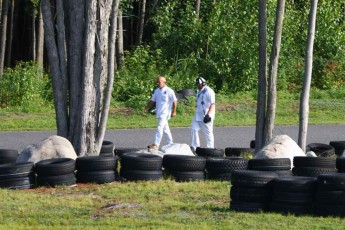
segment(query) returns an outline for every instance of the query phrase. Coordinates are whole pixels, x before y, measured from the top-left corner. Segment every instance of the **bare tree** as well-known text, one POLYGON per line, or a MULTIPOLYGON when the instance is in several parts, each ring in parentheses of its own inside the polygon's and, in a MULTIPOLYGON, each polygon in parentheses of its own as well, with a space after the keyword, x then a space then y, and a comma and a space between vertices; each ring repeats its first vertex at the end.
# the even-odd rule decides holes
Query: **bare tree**
POLYGON ((67 1, 55 0, 56 20, 52 17, 50 0, 41 0, 45 32, 45 39, 53 82, 54 100, 58 135, 69 138, 79 156, 90 155, 98 155, 103 141, 107 121, 114 74, 114 59, 116 19, 112 18, 116 16, 120 0, 79 0, 67 1))
POLYGON ((123 38, 123 21, 122 12, 120 9, 118 12, 118 33, 117 46, 117 52, 118 62, 117 60, 118 65, 118 69, 121 69, 124 61, 124 55, 123 38))
POLYGON ((196 0, 195 5, 196 18, 199 19, 200 9, 200 1, 202 0, 196 0))
POLYGON ((5 53, 6 44, 7 28, 7 22, 8 10, 8 6, 9 0, 3 0, 2 10, 1 25, 0 45, 0 80, 1 82, 3 71, 4 71, 5 53))
POLYGON ((8 38, 7 42, 7 46, 6 51, 7 51, 6 60, 6 65, 9 66, 11 65, 12 49, 13 34, 14 16, 14 0, 10 0, 10 20, 9 27, 10 25, 8 38))
POLYGON ((39 9, 38 18, 37 39, 36 54, 36 61, 38 65, 43 66, 44 54, 44 30, 43 26, 42 9, 40 5, 39 9))
POLYGON ((34 4, 32 7, 31 28, 32 26, 31 35, 31 39, 32 37, 31 44, 32 49, 31 47, 32 60, 36 60, 36 10, 34 4))
POLYGON ((311 4, 310 8, 309 19, 308 33, 307 42, 307 46, 305 58, 305 70, 304 75, 303 88, 301 94, 300 102, 299 121, 299 127, 298 144, 304 152, 306 149, 306 144, 307 132, 309 113, 309 102, 310 88, 312 72, 313 60, 313 49, 315 34, 316 15, 317 11, 317 6, 318 0, 311 0, 311 4))
POLYGON ((140 5, 140 14, 138 26, 138 32, 136 44, 138 45, 142 43, 143 34, 144 30, 145 21, 146 5, 146 0, 140 0, 142 1, 140 5))
POLYGON ((263 140, 264 134, 265 119, 266 101, 266 89, 267 81, 266 83, 267 61, 267 0, 259 0, 259 35, 258 39, 259 45, 259 63, 258 86, 258 97, 257 102, 256 123, 255 144, 256 152, 262 147, 264 143, 264 138, 263 140))
POLYGON ((265 124, 264 139, 266 144, 272 137, 274 125, 276 106, 276 88, 277 76, 279 57, 281 43, 281 39, 283 26, 283 22, 285 11, 285 0, 278 0, 276 12, 274 35, 272 48, 270 58, 269 75, 268 90, 267 107, 265 124))

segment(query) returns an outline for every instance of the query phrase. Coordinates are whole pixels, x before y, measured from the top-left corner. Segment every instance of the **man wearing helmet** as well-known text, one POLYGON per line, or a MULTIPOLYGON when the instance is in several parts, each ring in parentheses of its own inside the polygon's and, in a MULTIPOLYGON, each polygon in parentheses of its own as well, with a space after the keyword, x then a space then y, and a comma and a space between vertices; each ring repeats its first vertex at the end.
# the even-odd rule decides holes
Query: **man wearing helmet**
POLYGON ((215 93, 211 88, 206 85, 206 80, 201 77, 197 77, 195 84, 198 89, 196 96, 196 111, 191 126, 191 131, 192 141, 191 146, 194 151, 200 146, 199 134, 198 133, 201 128, 205 136, 206 142, 206 146, 209 148, 214 148, 213 122, 215 117, 215 93))

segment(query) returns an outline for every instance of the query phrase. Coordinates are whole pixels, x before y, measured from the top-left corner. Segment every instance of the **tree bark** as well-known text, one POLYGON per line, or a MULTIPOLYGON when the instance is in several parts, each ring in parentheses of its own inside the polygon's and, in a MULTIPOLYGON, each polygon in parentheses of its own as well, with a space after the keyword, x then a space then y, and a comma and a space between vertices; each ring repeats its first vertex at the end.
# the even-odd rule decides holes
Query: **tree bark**
POLYGON ((3 71, 4 71, 5 53, 6 44, 7 30, 7 24, 8 8, 8 4, 9 0, 4 0, 3 3, 2 12, 1 23, 2 29, 1 27, 0 45, 0 80, 1 82, 3 71))
POLYGON ((200 0, 196 0, 195 5, 196 18, 199 19, 200 11, 200 0))
POLYGON ((139 45, 142 43, 143 34, 145 21, 146 5, 146 0, 142 0, 140 11, 140 14, 138 26, 138 31, 137 40, 136 44, 139 45))
POLYGON ((118 35, 117 44, 118 62, 117 60, 118 65, 118 69, 121 69, 124 61, 124 56, 123 39, 123 21, 122 12, 120 9, 118 12, 118 35))
POLYGON ((299 121, 299 127, 298 144, 303 151, 307 150, 306 149, 306 145, 307 133, 309 113, 309 103, 310 87, 312 74, 313 58, 313 49, 315 34, 316 17, 318 0, 311 0, 311 4, 310 8, 309 19, 308 33, 307 42, 307 46, 305 58, 305 70, 304 75, 303 88, 301 94, 300 102, 299 121))
POLYGON ((283 27, 283 23, 285 8, 285 0, 278 0, 276 12, 275 26, 273 42, 270 58, 268 91, 267 108, 265 124, 265 131, 264 136, 265 140, 265 144, 269 142, 272 137, 273 133, 274 124, 276 107, 276 88, 277 76, 279 57, 281 42, 282 31, 283 27))
POLYGON ((14 13, 14 0, 11 0, 10 9, 10 21, 9 26, 10 26, 9 30, 9 34, 7 42, 7 49, 6 47, 7 53, 6 60, 6 64, 9 68, 11 66, 12 50, 13 33, 14 13))
POLYGON ((36 60, 36 22, 35 24, 36 18, 35 9, 34 5, 32 5, 32 9, 31 14, 32 14, 31 21, 31 28, 32 26, 31 35, 31 50, 30 48, 32 60, 36 60))
POLYGON ((258 85, 258 97, 257 102, 256 121, 255 144, 256 152, 260 150, 264 143, 264 132, 265 122, 266 100, 266 88, 267 82, 266 78, 267 66, 267 0, 259 0, 259 16, 258 14, 259 22, 259 35, 258 39, 259 45, 259 62, 258 85))
POLYGON ((37 34, 37 38, 36 55, 36 61, 38 65, 43 67, 44 55, 44 30, 43 25, 42 10, 41 6, 39 6, 38 23, 37 34))

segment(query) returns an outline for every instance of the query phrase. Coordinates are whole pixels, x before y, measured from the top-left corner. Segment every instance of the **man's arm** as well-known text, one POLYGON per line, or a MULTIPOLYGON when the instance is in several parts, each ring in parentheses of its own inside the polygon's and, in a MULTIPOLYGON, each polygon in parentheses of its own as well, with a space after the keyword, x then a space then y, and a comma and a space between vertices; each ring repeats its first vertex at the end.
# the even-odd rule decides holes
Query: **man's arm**
POLYGON ((173 103, 172 109, 172 113, 171 116, 174 117, 176 116, 177 100, 176 99, 173 103))
POLYGON ((154 101, 150 100, 146 106, 145 106, 143 110, 143 114, 146 114, 147 110, 151 108, 155 103, 154 101))

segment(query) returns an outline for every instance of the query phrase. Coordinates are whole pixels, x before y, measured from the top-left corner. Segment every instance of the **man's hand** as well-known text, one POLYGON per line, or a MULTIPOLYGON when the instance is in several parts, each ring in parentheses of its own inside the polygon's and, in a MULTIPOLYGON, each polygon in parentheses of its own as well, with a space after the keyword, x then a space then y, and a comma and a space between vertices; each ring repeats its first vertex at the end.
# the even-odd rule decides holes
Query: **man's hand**
POLYGON ((175 117, 176 115, 176 111, 171 113, 171 117, 175 117))
POLYGON ((208 115, 205 115, 203 122, 206 123, 210 122, 211 121, 211 117, 207 114, 208 115))
POLYGON ((146 106, 143 110, 142 115, 146 116, 147 111, 146 106))

